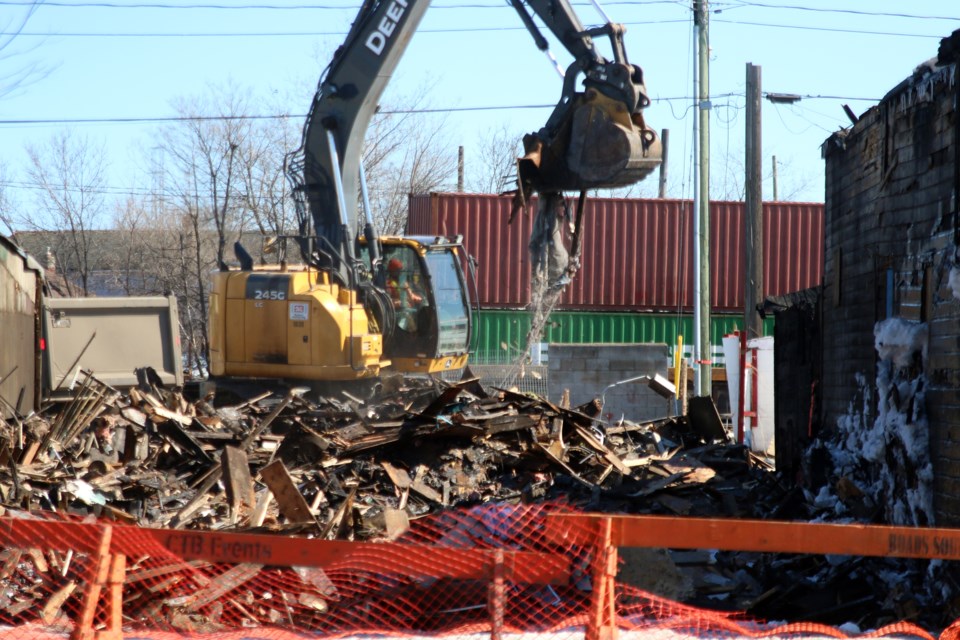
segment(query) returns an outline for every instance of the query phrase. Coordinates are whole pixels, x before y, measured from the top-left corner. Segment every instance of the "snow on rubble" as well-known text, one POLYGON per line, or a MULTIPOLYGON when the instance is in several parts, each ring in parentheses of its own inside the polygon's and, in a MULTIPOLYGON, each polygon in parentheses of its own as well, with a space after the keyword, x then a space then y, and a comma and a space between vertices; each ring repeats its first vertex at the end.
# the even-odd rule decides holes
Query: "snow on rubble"
MULTIPOLYGON (((857 374, 858 393, 848 406, 847 412, 837 420, 836 429, 826 429, 807 452, 807 466, 826 463, 829 468, 820 472, 824 485, 810 487, 811 499, 821 510, 819 520, 874 522, 904 526, 934 526, 932 488, 934 475, 929 446, 929 434, 925 398, 928 382, 924 373, 928 346, 928 325, 893 317, 875 324, 875 347, 878 359, 875 379, 871 381, 866 375, 857 374)), ((943 602, 945 587, 935 577, 942 565, 940 561, 899 563, 900 570, 890 570, 884 579, 890 586, 911 584, 917 598, 943 602)))
POLYGON ((933 471, 929 451, 929 433, 925 407, 925 395, 928 382, 923 370, 927 355, 928 333, 926 324, 891 317, 876 324, 874 332, 878 360, 875 380, 871 382, 865 375, 857 375, 858 394, 833 429, 815 445, 824 448, 833 466, 826 485, 814 488, 818 505, 831 507, 825 518, 846 517, 863 520, 866 511, 880 510, 882 522, 895 525, 928 526, 933 525, 932 491, 933 471))

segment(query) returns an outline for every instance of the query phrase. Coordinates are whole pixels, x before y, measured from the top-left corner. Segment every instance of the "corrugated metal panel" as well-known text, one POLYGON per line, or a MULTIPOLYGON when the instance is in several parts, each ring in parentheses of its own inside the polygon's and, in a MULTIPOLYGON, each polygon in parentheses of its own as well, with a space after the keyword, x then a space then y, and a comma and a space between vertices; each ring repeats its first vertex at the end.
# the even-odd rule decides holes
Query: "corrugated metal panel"
MULTIPOLYGON (((676 344, 677 336, 683 334, 686 346, 693 343, 693 320, 689 315, 679 316, 674 314, 554 311, 539 342, 569 344, 600 343, 657 343, 676 344)), ((473 354, 476 362, 512 362, 523 352, 530 327, 530 314, 526 311, 483 309, 475 319, 473 354)), ((711 344, 720 346, 723 336, 742 327, 742 316, 717 315, 711 317, 711 344)), ((773 335, 773 318, 764 321, 765 335, 773 335)))
MULTIPOLYGON (((693 304, 692 201, 683 200, 593 199, 587 201, 581 270, 560 301, 561 309, 660 311, 690 311, 693 304)), ((463 234, 468 252, 479 261, 478 285, 480 305, 485 308, 522 308, 529 303, 529 259, 527 250, 533 215, 520 214, 509 224, 510 198, 489 195, 434 194, 411 196, 408 234, 463 234)), ((823 204, 811 203, 777 203, 764 203, 764 271, 766 295, 779 295, 820 285, 823 253, 823 204)), ((711 207, 711 307, 718 312, 738 312, 743 306, 745 259, 743 253, 743 202, 712 202, 711 207)))
POLYGON ((5 376, 0 392, 4 402, 0 403, 0 416, 10 417, 10 407, 15 407, 21 415, 39 408, 37 347, 38 343, 37 331, 39 286, 42 277, 37 265, 29 261, 26 255, 14 244, 0 235, 0 334, 3 338, 3 345, 0 349, 0 374, 5 376))

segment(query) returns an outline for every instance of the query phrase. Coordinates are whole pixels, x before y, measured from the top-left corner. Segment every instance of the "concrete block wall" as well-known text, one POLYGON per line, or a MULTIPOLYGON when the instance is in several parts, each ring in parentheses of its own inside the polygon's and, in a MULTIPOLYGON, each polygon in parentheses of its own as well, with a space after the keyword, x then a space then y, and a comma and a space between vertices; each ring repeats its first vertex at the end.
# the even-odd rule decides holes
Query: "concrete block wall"
MULTIPOLYGON (((667 377, 669 363, 669 350, 667 344, 549 344, 548 390, 550 401, 559 402, 565 389, 570 391, 571 406, 582 404, 600 396, 608 385, 637 376, 658 374, 667 377)), ((606 390, 603 414, 614 423, 623 416, 634 423, 673 415, 673 402, 657 395, 644 382, 618 385, 606 390)))

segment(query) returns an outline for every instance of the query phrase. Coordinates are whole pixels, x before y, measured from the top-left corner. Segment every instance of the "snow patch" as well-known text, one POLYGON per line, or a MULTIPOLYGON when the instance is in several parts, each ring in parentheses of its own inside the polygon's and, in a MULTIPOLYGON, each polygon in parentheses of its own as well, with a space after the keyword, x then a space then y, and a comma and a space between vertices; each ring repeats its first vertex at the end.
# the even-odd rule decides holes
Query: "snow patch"
POLYGON ((948 285, 953 295, 954 299, 960 300, 960 267, 955 266, 951 268, 948 279, 948 285))
POLYGON ((881 359, 891 361, 896 367, 908 367, 913 364, 915 355, 919 353, 922 358, 922 362, 926 363, 928 337, 927 324, 896 318, 889 318, 876 324, 875 329, 875 347, 881 359))
MULTIPOLYGON (((835 522, 842 518, 904 526, 935 526, 933 507, 933 468, 930 450, 929 425, 926 412, 928 329, 927 324, 892 318, 877 323, 874 328, 875 346, 879 359, 873 381, 861 374, 856 375, 857 391, 844 414, 838 417, 835 430, 824 430, 807 452, 809 476, 824 486, 810 486, 808 492, 818 513, 815 520, 835 522)), ((928 565, 926 576, 892 571, 878 577, 891 589, 913 585, 909 589, 922 600, 944 601, 944 592, 952 589, 928 578, 944 572, 940 565, 928 565)), ((960 272, 959 268, 951 272, 951 288, 960 300, 960 272)))

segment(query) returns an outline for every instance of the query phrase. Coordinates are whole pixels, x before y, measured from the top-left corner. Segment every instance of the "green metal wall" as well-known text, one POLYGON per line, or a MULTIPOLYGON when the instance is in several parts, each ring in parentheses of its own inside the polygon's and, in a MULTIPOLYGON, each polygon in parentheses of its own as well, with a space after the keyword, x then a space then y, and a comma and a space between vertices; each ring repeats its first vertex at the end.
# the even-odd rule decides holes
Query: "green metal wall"
MULTIPOLYGON (((676 344, 677 336, 682 334, 686 347, 694 343, 693 317, 668 314, 655 314, 558 311, 552 314, 540 342, 571 344, 594 343, 665 343, 672 346, 676 344)), ((521 310, 482 310, 474 315, 473 360, 478 363, 512 361, 523 351, 530 326, 530 314, 521 310)), ((721 345, 723 336, 742 327, 742 316, 711 315, 711 345, 721 345)), ((773 335, 773 318, 764 320, 764 335, 773 335)))

